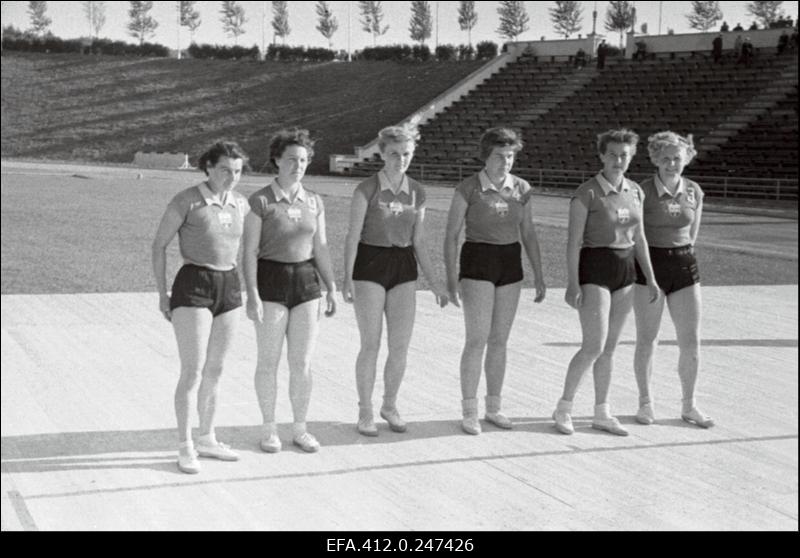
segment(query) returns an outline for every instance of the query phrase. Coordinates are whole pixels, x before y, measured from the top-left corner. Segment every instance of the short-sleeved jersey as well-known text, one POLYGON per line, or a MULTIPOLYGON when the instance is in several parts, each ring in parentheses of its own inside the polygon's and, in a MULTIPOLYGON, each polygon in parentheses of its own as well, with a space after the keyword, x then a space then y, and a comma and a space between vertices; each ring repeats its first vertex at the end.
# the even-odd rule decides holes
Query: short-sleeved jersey
POLYGON ((253 193, 249 199, 250 207, 254 214, 258 215, 262 221, 258 258, 287 263, 295 263, 308 260, 313 257, 314 236, 317 231, 317 217, 325 211, 322 199, 315 193, 300 186, 293 201, 289 199, 277 183, 273 183, 253 193))
POLYGON ((467 241, 501 245, 520 241, 520 226, 524 218, 524 207, 532 195, 532 189, 526 181, 509 173, 499 191, 491 182, 485 170, 467 178, 456 187, 456 192, 462 196, 467 203, 467 209, 465 219, 465 235, 467 241))
POLYGON ((229 270, 235 268, 242 233, 244 216, 250 211, 247 202, 242 195, 231 190, 221 200, 204 182, 178 193, 168 204, 168 209, 176 212, 182 217, 183 221, 178 231, 180 252, 185 262, 217 270, 229 270))
POLYGON ((645 195, 643 214, 645 233, 649 245, 654 247, 665 248, 684 246, 692 243, 691 230, 697 216, 697 212, 703 200, 704 194, 699 185, 689 179, 682 177, 674 196, 670 194, 657 175, 643 181, 641 185, 645 195))
POLYGON ((392 246, 407 247, 413 244, 414 229, 418 213, 425 204, 426 195, 422 185, 411 177, 405 176, 397 195, 392 189, 388 178, 382 170, 375 175, 366 179, 356 187, 356 192, 361 192, 367 200, 367 208, 359 242, 373 246, 388 247, 392 246))
POLYGON ((571 197, 577 199, 588 209, 583 238, 583 247, 604 247, 620 249, 633 247, 635 229, 642 221, 642 208, 645 197, 641 187, 636 183, 624 177, 618 191, 599 173, 580 186, 571 197))

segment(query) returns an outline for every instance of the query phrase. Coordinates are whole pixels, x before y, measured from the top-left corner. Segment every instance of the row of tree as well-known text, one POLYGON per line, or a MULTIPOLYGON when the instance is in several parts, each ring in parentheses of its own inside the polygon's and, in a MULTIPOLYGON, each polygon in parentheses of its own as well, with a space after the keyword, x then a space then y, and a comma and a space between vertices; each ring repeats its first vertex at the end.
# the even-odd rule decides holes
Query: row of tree
MULTIPOLYGON (((530 19, 523 1, 499 1, 497 10, 499 18, 498 35, 509 40, 514 40, 529 29, 530 19)), ((548 11, 556 33, 568 38, 582 29, 583 9, 579 1, 554 1, 555 6, 548 11)), ((142 44, 154 35, 159 24, 150 14, 153 7, 153 1, 130 1, 129 5, 127 31, 142 44)), ((621 41, 624 32, 635 27, 636 19, 635 3, 626 1, 610 1, 604 23, 605 30, 619 32, 621 41)), ((412 41, 424 44, 432 35, 432 14, 430 1, 411 1, 409 32, 412 41)), ((381 1, 362 1, 358 2, 361 28, 371 35, 375 46, 379 37, 388 31, 390 25, 384 25, 385 16, 381 1)), ((724 17, 718 1, 692 1, 692 11, 686 15, 691 28, 706 31, 714 27, 724 17)), ((222 1, 220 5, 220 20, 226 34, 238 44, 238 37, 245 33, 246 15, 242 3, 237 1, 222 1)), ((783 18, 782 1, 755 1, 747 3, 747 10, 764 28, 783 18)), ((325 37, 332 49, 334 35, 340 26, 327 1, 317 1, 315 5, 317 20, 316 29, 325 37)), ((289 3, 285 1, 271 1, 272 16, 271 25, 275 36, 285 43, 292 30, 289 24, 289 3)), ((176 5, 180 25, 188 29, 194 43, 194 35, 201 23, 201 16, 194 1, 178 1, 176 5)), ((97 38, 106 21, 104 1, 83 1, 82 5, 90 27, 92 37, 97 38)), ((28 9, 32 32, 43 36, 52 22, 47 15, 47 1, 30 1, 28 9)), ((458 23, 461 30, 468 32, 468 45, 472 45, 472 30, 479 20, 474 1, 459 1, 458 23)))

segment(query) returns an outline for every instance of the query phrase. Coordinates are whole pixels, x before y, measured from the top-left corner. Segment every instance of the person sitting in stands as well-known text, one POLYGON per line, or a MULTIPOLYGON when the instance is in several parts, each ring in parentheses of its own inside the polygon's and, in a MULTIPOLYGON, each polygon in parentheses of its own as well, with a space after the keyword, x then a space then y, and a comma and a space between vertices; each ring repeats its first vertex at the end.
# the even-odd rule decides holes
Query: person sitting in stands
POLYGON ((738 24, 734 27, 733 31, 742 31, 744 30, 740 23, 736 23, 738 24))
POLYGON ((574 61, 575 67, 579 67, 581 68, 585 67, 587 62, 586 57, 586 52, 580 47, 575 56, 574 61))
POLYGON ((723 32, 727 32, 729 31, 729 27, 726 21, 724 21, 722 26, 721 27, 720 31, 723 32))
POLYGON ((633 60, 645 60, 647 56, 647 45, 645 41, 641 40, 635 43, 637 48, 633 56, 633 60))

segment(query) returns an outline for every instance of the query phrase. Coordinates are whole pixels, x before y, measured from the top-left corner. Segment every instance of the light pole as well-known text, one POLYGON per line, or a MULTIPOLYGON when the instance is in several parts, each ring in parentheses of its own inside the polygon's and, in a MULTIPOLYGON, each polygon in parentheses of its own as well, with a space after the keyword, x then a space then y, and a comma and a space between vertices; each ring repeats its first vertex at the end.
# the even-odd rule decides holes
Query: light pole
POLYGON ((662 20, 662 13, 663 1, 659 1, 659 10, 658 29, 658 33, 660 36, 662 28, 661 26, 662 20))
MULTIPOLYGON (((177 59, 180 60, 181 58, 181 39, 180 35, 181 25, 181 4, 180 0, 177 4, 177 34, 176 32, 177 38, 177 59)), ((90 11, 92 8, 94 4, 90 3, 90 11)))
POLYGON ((592 32, 592 36, 596 36, 596 30, 597 10, 597 3, 595 0, 594 4, 594 8, 592 13, 593 21, 592 32))
POLYGON ((350 62, 352 61, 351 46, 351 3, 349 0, 347 3, 347 61, 350 62))

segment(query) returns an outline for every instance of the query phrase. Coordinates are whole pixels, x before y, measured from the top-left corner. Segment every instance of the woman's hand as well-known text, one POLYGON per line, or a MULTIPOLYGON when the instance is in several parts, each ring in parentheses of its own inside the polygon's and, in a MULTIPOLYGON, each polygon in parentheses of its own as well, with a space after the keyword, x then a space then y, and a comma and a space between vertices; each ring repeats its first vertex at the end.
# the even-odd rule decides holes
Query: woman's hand
POLYGON ((170 296, 166 294, 162 294, 159 298, 159 309, 164 316, 167 321, 171 322, 172 312, 170 308, 170 296))
POLYGON ((335 296, 335 291, 329 290, 326 295, 326 303, 325 317, 331 317, 335 314, 337 307, 335 296))
POLYGON ((342 289, 342 297, 346 303, 353 303, 354 299, 354 292, 352 279, 345 279, 342 289))
POLYGON ((581 308, 582 300, 582 290, 579 284, 569 284, 565 293, 565 300, 569 306, 575 309, 581 308))
POLYGON ((545 298, 547 289, 543 279, 535 279, 535 285, 536 295, 534 301, 536 303, 542 302, 545 298))
POLYGON ((247 317, 253 321, 260 324, 263 323, 263 305, 260 299, 257 295, 248 295, 246 309, 247 317))

